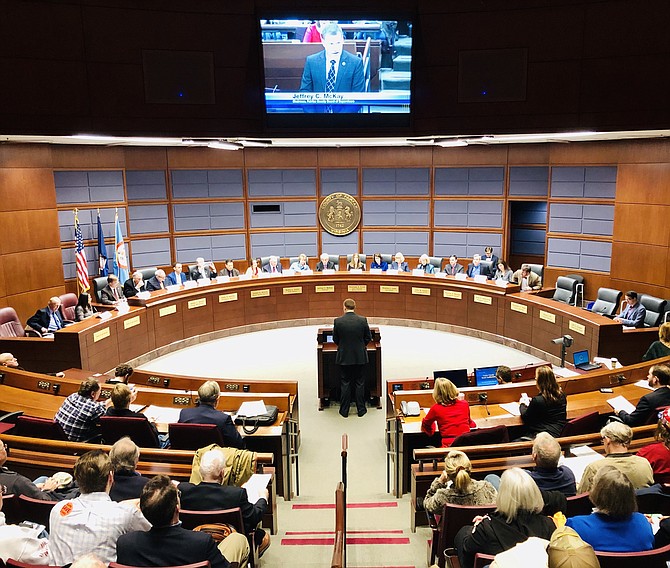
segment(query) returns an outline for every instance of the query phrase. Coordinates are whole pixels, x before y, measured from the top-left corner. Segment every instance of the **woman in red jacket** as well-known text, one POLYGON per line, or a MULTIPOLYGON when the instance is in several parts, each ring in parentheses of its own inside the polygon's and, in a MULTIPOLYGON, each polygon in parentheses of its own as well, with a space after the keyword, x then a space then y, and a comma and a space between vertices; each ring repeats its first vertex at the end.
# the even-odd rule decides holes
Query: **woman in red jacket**
POLYGON ((455 385, 449 380, 444 378, 436 378, 433 397, 437 404, 432 406, 422 422, 422 431, 430 437, 435 431, 435 422, 442 439, 442 447, 449 447, 458 435, 468 432, 477 425, 471 420, 469 406, 465 400, 459 398, 459 392, 455 385))

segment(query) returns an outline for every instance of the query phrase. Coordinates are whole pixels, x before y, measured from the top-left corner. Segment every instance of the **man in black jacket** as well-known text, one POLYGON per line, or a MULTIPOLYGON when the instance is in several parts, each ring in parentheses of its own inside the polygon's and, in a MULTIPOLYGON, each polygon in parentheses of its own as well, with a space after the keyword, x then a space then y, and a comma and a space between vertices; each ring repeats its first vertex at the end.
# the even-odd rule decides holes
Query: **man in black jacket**
POLYGON ((641 397, 634 411, 630 414, 624 410, 620 410, 617 414, 620 419, 626 424, 632 427, 646 424, 651 422, 656 424, 657 418, 657 407, 670 406, 670 367, 663 364, 651 366, 648 375, 648 384, 654 391, 641 397))

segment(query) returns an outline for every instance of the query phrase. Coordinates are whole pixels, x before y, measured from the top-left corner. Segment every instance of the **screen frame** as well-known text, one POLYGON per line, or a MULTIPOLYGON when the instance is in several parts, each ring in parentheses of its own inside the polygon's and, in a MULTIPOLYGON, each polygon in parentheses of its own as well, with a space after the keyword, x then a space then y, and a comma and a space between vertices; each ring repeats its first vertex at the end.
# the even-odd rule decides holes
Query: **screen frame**
POLYGON ((590 356, 588 348, 583 350, 577 351, 573 351, 573 364, 574 366, 582 364, 589 363, 590 361, 590 356), (586 359, 583 361, 577 362, 576 357, 578 354, 582 354, 583 353, 587 354, 586 355, 586 359))
POLYGON ((475 368, 474 370, 475 382, 477 387, 483 387, 494 386, 498 384, 497 377, 495 383, 480 384, 478 375, 483 372, 493 370, 494 376, 497 371, 498 366, 488 366, 484 367, 475 368))
POLYGON ((434 380, 438 378, 445 378, 449 380, 458 388, 464 388, 470 386, 469 381, 468 369, 447 369, 445 370, 433 371, 433 376, 434 380), (461 384, 453 379, 452 377, 446 374, 454 374, 458 373, 462 375, 464 371, 465 378, 465 384, 461 384))

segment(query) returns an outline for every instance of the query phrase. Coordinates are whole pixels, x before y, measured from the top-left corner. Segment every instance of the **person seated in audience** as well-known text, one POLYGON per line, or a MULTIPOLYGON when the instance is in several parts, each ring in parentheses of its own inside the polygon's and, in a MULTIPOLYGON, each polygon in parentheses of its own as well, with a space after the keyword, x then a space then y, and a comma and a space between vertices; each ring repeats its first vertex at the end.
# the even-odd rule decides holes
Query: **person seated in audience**
POLYGON ((278 260, 278 257, 273 255, 269 257, 268 263, 263 268, 263 272, 270 273, 282 273, 283 268, 281 264, 278 260))
POLYGON ((646 361, 666 357, 670 354, 670 323, 666 322, 659 326, 659 332, 658 330, 659 339, 651 344, 641 360, 646 361))
POLYGON ((373 260, 370 266, 370 269, 376 269, 384 271, 388 270, 388 263, 382 259, 381 253, 374 253, 373 260))
POLYGON ((270 544, 270 537, 268 533, 259 527, 263 515, 267 512, 269 495, 267 489, 261 497, 252 504, 248 498, 246 488, 227 485, 223 485, 225 473, 225 456, 221 450, 216 448, 206 452, 202 457, 200 463, 200 473, 203 480, 198 484, 187 482, 179 483, 178 488, 181 492, 181 506, 188 510, 204 511, 240 507, 243 516, 244 528, 246 535, 254 531, 254 540, 259 549, 259 556, 265 552, 270 544))
POLYGON ((511 283, 513 279, 513 273, 506 261, 501 259, 494 265, 492 265, 496 267, 493 276, 493 280, 503 280, 511 283))
POLYGON ((454 540, 461 568, 473 568, 475 556, 477 552, 494 555, 509 549, 533 536, 549 540, 557 526, 552 519, 542 514, 544 503, 540 490, 527 472, 518 468, 510 468, 503 472, 496 502, 496 510, 488 515, 475 517, 474 526, 466 525, 459 530, 454 540))
POLYGON ((250 265, 247 269, 245 275, 253 277, 258 277, 262 272, 262 263, 260 257, 256 258, 251 258, 250 265))
POLYGON ((122 364, 115 368, 115 373, 114 377, 107 380, 106 383, 110 384, 119 383, 123 383, 127 384, 130 377, 133 374, 134 370, 132 366, 126 364, 122 364))
POLYGON ((239 277, 240 273, 238 269, 234 267, 234 263, 232 259, 226 259, 224 262, 224 266, 223 270, 219 273, 220 276, 235 277, 239 277))
POLYGON ((400 251, 395 254, 394 260, 391 264, 390 268, 399 272, 410 272, 410 270, 407 262, 405 261, 404 256, 400 251))
POLYGON ((211 568, 227 568, 234 562, 241 566, 245 566, 249 555, 249 546, 245 535, 238 533, 231 533, 217 545, 211 535, 206 532, 188 530, 182 527, 179 520, 180 502, 179 492, 168 476, 158 475, 149 480, 142 492, 140 499, 140 508, 144 516, 152 526, 149 531, 129 532, 119 537, 116 543, 116 557, 120 564, 139 567, 166 566, 177 566, 208 561, 211 568))
POLYGON ((596 509, 589 515, 580 515, 568 518, 565 524, 572 528, 597 551, 616 552, 634 552, 648 550, 654 548, 654 535, 651 525, 645 516, 637 511, 637 504, 634 487, 629 478, 615 466, 607 465, 598 470, 588 497, 596 509))
POLYGON ((649 370, 647 378, 649 387, 655 389, 650 393, 646 394, 640 398, 634 411, 630 414, 624 410, 620 410, 617 415, 624 423, 632 427, 646 424, 651 418, 656 418, 657 412, 657 408, 670 405, 670 366, 663 364, 653 365, 649 370))
POLYGON ((366 265, 362 262, 361 262, 359 253, 353 253, 351 261, 347 265, 347 271, 354 270, 362 270, 362 271, 366 270, 366 265))
POLYGON ((146 291, 162 290, 165 289, 169 282, 166 282, 166 275, 163 269, 159 269, 155 271, 155 272, 153 277, 146 282, 145 287, 146 291))
POLYGON ((54 419, 62 428, 70 441, 79 442, 92 438, 100 433, 98 422, 100 417, 104 414, 107 407, 111 405, 111 398, 103 402, 98 402, 101 390, 99 383, 95 378, 89 378, 81 382, 77 393, 73 393, 65 398, 54 419))
POLYGON ((136 296, 138 292, 142 292, 146 291, 146 286, 143 277, 142 273, 139 271, 135 271, 129 279, 124 283, 123 290, 124 296, 128 298, 136 296))
POLYGON ((600 432, 601 437, 605 452, 605 457, 588 464, 583 473, 578 489, 578 493, 590 492, 593 488, 595 476, 600 469, 608 465, 614 466, 627 476, 635 489, 649 487, 654 483, 653 472, 650 464, 645 458, 629 453, 628 448, 633 436, 632 428, 618 421, 612 421, 604 426, 600 432))
POLYGON ((328 253, 321 253, 320 257, 320 261, 316 264, 316 271, 319 272, 323 271, 324 269, 335 270, 335 263, 331 261, 328 253))
POLYGON ((77 305, 75 307, 75 321, 79 322, 85 319, 94 315, 94 311, 91 305, 90 300, 90 295, 86 293, 79 294, 77 305))
POLYGON ((567 399, 557 380, 550 366, 543 366, 536 369, 536 383, 539 394, 530 399, 524 392, 519 402, 521 419, 524 425, 524 437, 532 438, 539 432, 546 431, 554 437, 559 437, 563 428, 567 421, 567 399))
POLYGON ((182 263, 175 263, 173 266, 173 272, 167 275, 166 280, 166 285, 182 285, 186 282, 187 278, 186 274, 182 272, 182 263))
POLYGON ((47 307, 37 310, 35 314, 28 319, 27 325, 42 334, 53 333, 61 329, 65 326, 66 321, 61 309, 61 301, 59 297, 55 296, 50 298, 47 307))
POLYGON ((301 253, 299 256, 297 261, 293 262, 290 266, 290 270, 299 272, 302 271, 309 271, 310 269, 308 263, 308 259, 306 255, 301 253))
POLYGON ((458 435, 468 432, 477 425, 470 417, 469 404, 459 395, 459 391, 451 381, 445 378, 436 378, 433 393, 434 404, 423 419, 421 429, 426 435, 431 436, 435 433, 435 423, 437 423, 437 429, 441 437, 441 447, 449 447, 458 435))
POLYGON ((485 249, 484 254, 480 259, 491 263, 491 266, 495 269, 499 263, 499 259, 493 252, 494 248, 488 245, 485 249))
MULTIPOLYGON (((136 389, 130 387, 124 383, 119 383, 114 386, 111 394, 112 406, 107 409, 106 414, 107 416, 123 418, 125 417, 134 418, 141 418, 149 422, 148 417, 142 413, 131 410, 129 407, 135 400, 138 394, 136 389)), ((162 447, 166 447, 168 441, 166 435, 159 435, 155 423, 151 422, 151 426, 158 439, 162 447)))
POLYGON ((9 558, 30 565, 50 565, 49 543, 47 538, 39 538, 42 532, 42 527, 36 528, 20 525, 6 523, 5 515, 2 511, 3 501, 0 494, 0 561, 4 564, 9 558))
POLYGON ((457 274, 464 273, 464 267, 458 263, 458 257, 455 255, 451 255, 448 262, 445 266, 444 272, 448 275, 454 276, 457 274))
POLYGON ((143 488, 150 479, 139 474, 136 470, 140 455, 140 449, 127 435, 117 441, 112 447, 109 454, 114 478, 114 483, 109 493, 111 499, 116 502, 120 502, 130 499, 139 499, 143 488))
POLYGON ((478 254, 474 254, 472 263, 468 264, 467 275, 472 278, 479 275, 485 276, 490 279, 493 275, 493 274, 488 265, 481 264, 481 256, 478 254))
POLYGON ((518 284, 523 292, 541 289, 542 285, 541 278, 537 274, 533 272, 528 264, 523 264, 522 267, 513 274, 511 282, 518 284))
POLYGON ((653 473, 654 480, 656 484, 670 484, 670 408, 666 408, 661 414, 658 423, 654 437, 656 442, 643 447, 638 450, 637 456, 645 459, 650 463, 653 473))
POLYGON ((117 561, 116 548, 117 540, 121 535, 135 530, 146 531, 152 527, 135 505, 128 503, 116 503, 110 499, 109 492, 114 482, 114 477, 109 456, 102 450, 94 450, 84 454, 77 459, 74 466, 74 477, 81 491, 81 495, 74 499, 62 501, 53 506, 50 516, 50 534, 49 538, 52 555, 52 564, 59 566, 73 562, 82 555, 94 552, 106 563, 117 561))
POLYGON ((614 318, 614 321, 621 323, 625 326, 636 328, 644 327, 644 322, 646 315, 646 309, 642 304, 638 302, 638 294, 634 291, 627 291, 625 294, 625 300, 626 306, 621 313, 617 314, 614 318))
POLYGON ((567 497, 576 495, 576 485, 575 476, 571 469, 566 466, 558 466, 561 455, 561 447, 557 440, 546 432, 539 432, 535 438, 533 445, 531 456, 536 466, 528 472, 541 490, 550 491, 559 491, 567 497))
POLYGON ((506 384, 512 382, 512 373, 511 369, 507 366, 502 365, 497 368, 496 373, 496 377, 498 384, 506 384))
POLYGON ((116 275, 110 274, 107 278, 108 283, 100 292, 100 300, 103 305, 116 305, 120 302, 125 301, 125 296, 121 285, 116 275))
POLYGON ((433 481, 424 498, 424 507, 426 511, 435 514, 442 514, 444 507, 447 503, 467 506, 491 504, 496 502, 497 492, 495 488, 488 480, 472 480, 471 475, 471 462, 465 453, 457 450, 451 450, 444 459, 445 464, 443 473, 433 481))
POLYGON ((195 407, 182 409, 179 416, 178 423, 211 424, 215 424, 221 433, 226 447, 234 447, 240 449, 244 449, 244 442, 241 436, 235 427, 230 416, 224 412, 216 410, 219 400, 220 388, 217 382, 209 380, 202 384, 198 390, 198 402, 195 407))
POLYGON ((436 270, 434 266, 430 263, 428 255, 424 254, 420 257, 419 262, 416 268, 423 270, 427 274, 434 274, 436 270))
POLYGON ((196 265, 191 268, 191 279, 196 281, 202 279, 211 279, 217 277, 217 271, 215 266, 213 262, 205 263, 204 257, 198 257, 196 260, 196 265))

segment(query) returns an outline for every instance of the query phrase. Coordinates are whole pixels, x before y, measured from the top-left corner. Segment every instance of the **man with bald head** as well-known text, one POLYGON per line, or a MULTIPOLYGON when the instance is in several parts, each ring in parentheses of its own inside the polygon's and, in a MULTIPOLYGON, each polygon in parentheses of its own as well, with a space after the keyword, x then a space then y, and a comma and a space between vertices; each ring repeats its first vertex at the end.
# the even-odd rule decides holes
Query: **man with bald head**
POLYGON ((61 301, 59 297, 55 296, 49 299, 48 305, 44 308, 37 310, 35 314, 28 319, 27 325, 42 334, 53 333, 63 328, 65 325, 66 320, 61 310, 61 301))

